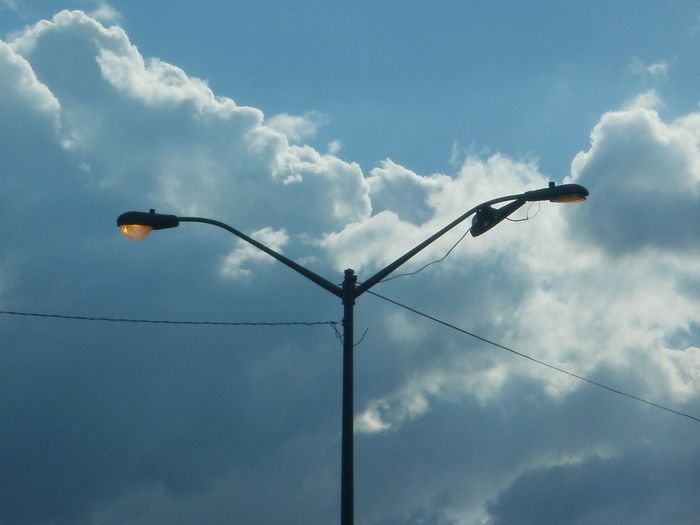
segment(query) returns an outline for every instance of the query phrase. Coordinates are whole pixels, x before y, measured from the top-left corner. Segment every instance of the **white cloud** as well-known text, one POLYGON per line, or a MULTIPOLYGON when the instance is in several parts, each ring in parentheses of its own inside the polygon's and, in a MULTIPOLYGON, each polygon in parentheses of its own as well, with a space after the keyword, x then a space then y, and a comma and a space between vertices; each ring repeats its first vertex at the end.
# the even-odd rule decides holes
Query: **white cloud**
MULTIPOLYGON (((283 113, 273 116, 266 121, 267 126, 285 135, 291 143, 299 143, 315 137, 319 128, 328 122, 328 117, 319 112, 313 111, 300 116, 296 116, 283 113)), ((337 152, 330 149, 329 154, 334 154, 337 152)))
MULTIPOLYGON (((236 279, 250 276, 252 272, 244 266, 251 262, 255 265, 266 262, 271 263, 275 261, 272 257, 253 246, 241 240, 235 250, 227 256, 222 266, 221 271, 224 276, 236 279)), ((274 230, 270 228, 264 228, 253 233, 251 236, 260 242, 266 245, 276 252, 281 253, 283 247, 289 240, 287 233, 283 230, 274 230)))
POLYGON ((332 140, 327 146, 327 153, 331 155, 335 155, 339 154, 342 148, 342 142, 338 140, 332 140))
POLYGON ((123 22, 123 17, 121 13, 109 3, 105 2, 100 2, 96 8, 89 12, 89 16, 104 24, 117 24, 123 22))
MULTIPOLYGON (((154 58, 145 60, 120 27, 104 28, 100 23, 81 12, 62 11, 51 21, 40 22, 19 35, 10 45, 16 52, 41 65, 37 73, 51 83, 53 94, 62 100, 62 117, 84 158, 84 164, 100 177, 103 184, 112 187, 124 184, 130 173, 146 173, 141 182, 143 194, 178 211, 224 216, 232 208, 245 221, 237 226, 285 228, 292 234, 302 231, 330 231, 351 220, 358 220, 369 213, 368 186, 359 167, 330 154, 322 154, 307 146, 289 145, 299 135, 289 138, 283 133, 263 124, 263 113, 255 108, 238 106, 229 98, 215 96, 205 82, 188 76, 181 69, 154 58), (42 55, 54 54, 54 48, 40 46, 43 39, 66 47, 64 55, 53 56, 49 63, 42 55), (95 50, 92 58, 85 58, 85 51, 74 46, 76 34, 95 50), (168 122, 145 117, 151 111, 162 115, 168 122), (66 77, 62 72, 68 69, 80 71, 80 75, 66 77), (71 59, 71 53, 81 57, 80 62, 71 59), (278 189, 271 193, 266 182, 278 189), (127 158, 123 154, 125 148, 132 152, 127 158), (318 211, 325 217, 318 221, 318 211)), ((309 118, 318 124, 319 120, 313 113, 309 118)))
POLYGON ((669 72, 670 66, 668 62, 662 61, 647 64, 637 57, 635 57, 631 60, 629 68, 634 74, 647 76, 654 79, 663 80, 667 80, 669 72))
POLYGON ((587 185, 599 197, 580 209, 581 227, 584 231, 597 237, 598 242, 615 252, 627 252, 647 247, 695 247, 691 226, 697 217, 697 203, 700 192, 700 169, 697 138, 692 127, 693 116, 670 123, 664 122, 655 110, 642 107, 630 107, 630 109, 606 113, 591 134, 591 150, 577 154, 572 166, 573 178, 587 185), (614 209, 617 213, 603 212, 614 209))
POLYGON ((397 214, 400 218, 419 224, 429 218, 431 214, 428 202, 429 196, 451 181, 449 177, 444 175, 421 176, 395 163, 388 158, 382 162, 380 166, 372 169, 368 181, 370 188, 373 210, 376 213, 387 210, 397 214))
POLYGON ((23 57, 19 55, 5 42, 0 41, 0 65, 3 73, 0 77, 0 91, 2 95, 3 103, 10 107, 15 105, 25 107, 33 112, 46 115, 49 119, 54 121, 54 125, 58 128, 60 104, 57 99, 46 86, 38 80, 30 65, 23 57))
POLYGON ((663 107, 663 102, 655 90, 650 90, 637 95, 623 105, 623 109, 628 111, 636 108, 641 109, 658 110, 663 107))
MULTIPOLYGON (((373 170, 368 180, 374 214, 360 222, 348 224, 343 230, 326 235, 320 243, 336 261, 337 269, 350 261, 355 268, 364 270, 386 264, 422 241, 465 212, 472 206, 490 199, 495 195, 506 195, 513 192, 513 188, 534 188, 546 186, 546 180, 536 170, 534 164, 515 162, 497 153, 485 160, 474 157, 467 157, 455 178, 442 174, 424 176, 418 175, 388 160, 373 170), (363 246, 359 253, 356 246, 363 246)), ((447 249, 440 243, 422 252, 413 261, 417 265, 434 259, 447 249)), ((513 241, 518 242, 518 235, 512 235, 495 242, 503 248, 513 241)), ((479 244, 476 249, 494 250, 494 244, 479 244)), ((464 231, 471 225, 470 218, 459 231, 464 231)))

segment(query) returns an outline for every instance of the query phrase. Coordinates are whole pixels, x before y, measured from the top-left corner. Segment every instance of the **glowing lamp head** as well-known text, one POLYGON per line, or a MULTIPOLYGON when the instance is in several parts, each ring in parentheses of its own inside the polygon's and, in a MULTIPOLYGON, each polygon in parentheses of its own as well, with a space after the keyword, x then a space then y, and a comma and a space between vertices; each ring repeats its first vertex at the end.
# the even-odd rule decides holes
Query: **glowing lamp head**
POLYGON ((145 238, 154 230, 170 228, 178 226, 179 222, 177 216, 173 215, 157 214, 152 208, 149 213, 141 212, 127 212, 119 216, 117 220, 117 224, 121 231, 127 238, 135 240, 141 240, 145 238))
POLYGON ((562 203, 570 203, 581 202, 585 200, 589 193, 587 189, 580 185, 576 184, 567 184, 556 186, 554 182, 550 182, 549 187, 537 190, 529 191, 523 194, 524 199, 528 202, 542 201, 547 200, 551 202, 562 203))
POLYGON ((561 203, 579 203, 585 201, 588 195, 580 194, 565 194, 554 198, 550 199, 550 202, 561 203))

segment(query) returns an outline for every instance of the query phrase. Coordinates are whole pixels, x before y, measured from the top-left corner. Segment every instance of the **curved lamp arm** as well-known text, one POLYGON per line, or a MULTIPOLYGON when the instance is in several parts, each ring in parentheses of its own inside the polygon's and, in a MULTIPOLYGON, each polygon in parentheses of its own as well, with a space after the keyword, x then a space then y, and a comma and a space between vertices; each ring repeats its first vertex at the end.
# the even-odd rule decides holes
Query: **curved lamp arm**
POLYGON ((120 215, 117 220, 118 225, 124 235, 133 239, 140 240, 146 237, 152 230, 156 230, 177 227, 180 222, 195 222, 208 224, 220 227, 252 245, 286 265, 335 295, 339 297, 343 296, 342 288, 303 266, 227 224, 216 220, 199 217, 181 217, 173 215, 158 214, 152 208, 149 213, 132 211, 120 215))
POLYGON ((297 263, 283 255, 225 223, 211 219, 196 217, 179 217, 179 222, 199 222, 214 225, 224 229, 256 247, 309 279, 328 291, 339 297, 343 298, 343 291, 341 287, 329 281, 323 277, 297 263))
POLYGON ((434 234, 424 241, 385 267, 357 286, 356 291, 356 297, 368 290, 401 266, 418 253, 434 242, 446 233, 451 230, 477 211, 483 207, 500 202, 516 199, 519 196, 510 196, 497 199, 483 203, 471 209, 434 234))
POLYGON ((577 202, 585 200, 589 193, 587 189, 577 184, 568 184, 556 186, 554 182, 550 182, 548 188, 530 191, 520 194, 501 197, 487 201, 471 209, 397 259, 357 286, 355 296, 357 297, 375 285, 418 253, 473 214, 477 213, 472 228, 472 236, 480 235, 493 227, 527 202, 546 200, 554 202, 577 202), (492 205, 509 201, 513 201, 499 209, 493 209, 492 205))

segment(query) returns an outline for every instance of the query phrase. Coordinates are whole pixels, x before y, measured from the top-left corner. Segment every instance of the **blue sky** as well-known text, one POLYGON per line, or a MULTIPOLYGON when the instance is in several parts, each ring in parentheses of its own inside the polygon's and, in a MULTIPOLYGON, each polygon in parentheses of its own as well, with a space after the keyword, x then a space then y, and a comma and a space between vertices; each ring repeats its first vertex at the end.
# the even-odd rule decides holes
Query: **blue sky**
MULTIPOLYGON (((226 221, 334 281, 350 266, 363 279, 479 202, 559 182, 577 182, 591 189, 591 199, 579 206, 533 206, 479 238, 466 237, 441 264, 376 287, 378 292, 462 328, 564 369, 684 413, 700 416, 700 249, 700 115, 697 104, 700 9, 691 1, 549 4, 545 2, 257 2, 52 2, 0 0, 0 218, 6 226, 0 254, 0 310, 95 317, 242 322, 340 321, 340 302, 267 257, 213 228, 188 223, 139 243, 123 240, 114 225, 116 215, 131 209, 204 216, 226 221)), ((244 327, 151 325, 2 315, 0 321, 1 484, 0 524, 335 523, 339 508, 340 344, 329 326, 244 327)), ((431 322, 366 294, 357 302, 357 334, 367 333, 356 351, 356 513, 358 524, 493 525, 538 523, 697 523, 698 423, 586 384, 431 322)), ((466 224, 415 258, 405 272, 442 257, 466 230, 466 224)))

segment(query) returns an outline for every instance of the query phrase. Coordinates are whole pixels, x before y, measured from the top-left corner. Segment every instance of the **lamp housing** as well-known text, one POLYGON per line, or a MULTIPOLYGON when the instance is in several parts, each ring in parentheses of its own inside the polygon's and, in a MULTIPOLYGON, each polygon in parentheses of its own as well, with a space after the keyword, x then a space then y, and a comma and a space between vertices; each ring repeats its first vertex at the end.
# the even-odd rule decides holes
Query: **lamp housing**
POLYGON ((470 234, 474 237, 481 235, 495 226, 525 204, 526 200, 519 199, 505 205, 500 208, 494 208, 489 205, 482 206, 477 209, 472 220, 472 225, 470 229, 470 234))
POLYGON ((135 240, 141 240, 148 236, 153 230, 157 230, 176 227, 179 225, 179 220, 176 215, 157 214, 153 208, 148 213, 144 212, 131 211, 124 213, 117 218, 117 224, 123 234, 128 238, 135 240))
POLYGON ((556 186, 554 182, 550 182, 548 188, 528 191, 523 194, 523 198, 528 202, 532 202, 548 200, 551 202, 565 203, 578 202, 584 201, 589 194, 588 190, 583 186, 576 184, 565 184, 556 186))

